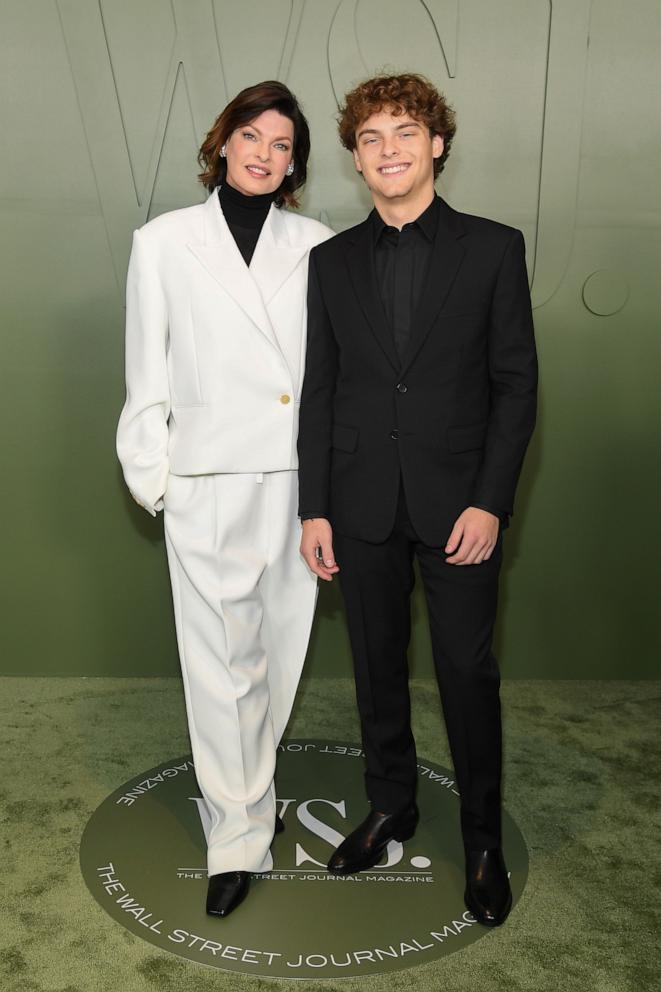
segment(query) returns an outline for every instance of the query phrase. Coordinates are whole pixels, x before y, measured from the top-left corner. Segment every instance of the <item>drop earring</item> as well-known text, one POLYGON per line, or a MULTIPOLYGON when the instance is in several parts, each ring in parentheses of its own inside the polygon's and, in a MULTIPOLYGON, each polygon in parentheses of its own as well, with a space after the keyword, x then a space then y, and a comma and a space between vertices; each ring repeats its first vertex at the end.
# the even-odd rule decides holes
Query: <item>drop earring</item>
POLYGON ((220 157, 225 158, 226 156, 226 144, 223 144, 223 145, 220 150, 220 157))
POLYGON ((294 172, 294 165, 293 161, 288 164, 286 171, 286 176, 291 176, 294 172))

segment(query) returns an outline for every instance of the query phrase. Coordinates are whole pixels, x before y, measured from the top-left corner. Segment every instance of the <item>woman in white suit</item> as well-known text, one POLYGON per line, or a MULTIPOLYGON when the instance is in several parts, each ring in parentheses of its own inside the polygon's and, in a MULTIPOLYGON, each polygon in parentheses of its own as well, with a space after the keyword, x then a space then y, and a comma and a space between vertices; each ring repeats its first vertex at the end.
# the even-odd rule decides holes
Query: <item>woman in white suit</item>
POLYGON ((300 523, 297 516, 297 423, 305 354, 307 259, 310 248, 334 234, 325 225, 283 209, 297 204, 295 193, 305 183, 309 141, 308 125, 292 93, 280 82, 266 82, 244 89, 219 115, 200 149, 201 180, 209 192, 207 202, 161 215, 134 232, 127 284, 126 345, 126 400, 117 429, 117 451, 131 495, 152 515, 162 508, 191 744, 197 779, 209 813, 207 913, 226 917, 247 895, 250 873, 271 869, 270 843, 281 824, 276 815, 274 780, 276 750, 289 718, 308 643, 316 597, 316 580, 300 555, 300 523))

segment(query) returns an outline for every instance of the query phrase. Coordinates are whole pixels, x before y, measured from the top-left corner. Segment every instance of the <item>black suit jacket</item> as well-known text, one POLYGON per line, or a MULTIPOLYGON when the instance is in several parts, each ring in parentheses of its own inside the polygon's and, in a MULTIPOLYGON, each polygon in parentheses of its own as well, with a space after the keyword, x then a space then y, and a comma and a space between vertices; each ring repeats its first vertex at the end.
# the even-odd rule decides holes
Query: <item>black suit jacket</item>
POLYGON ((315 247, 310 254, 307 357, 299 421, 299 513, 327 517, 338 532, 374 543, 386 539, 394 523, 401 471, 410 519, 420 538, 430 545, 444 545, 459 514, 469 505, 489 505, 512 514, 516 486, 536 415, 537 361, 522 231, 491 220, 456 211, 441 199, 438 224, 430 266, 403 361, 399 360, 377 289, 370 227, 366 221, 315 247))

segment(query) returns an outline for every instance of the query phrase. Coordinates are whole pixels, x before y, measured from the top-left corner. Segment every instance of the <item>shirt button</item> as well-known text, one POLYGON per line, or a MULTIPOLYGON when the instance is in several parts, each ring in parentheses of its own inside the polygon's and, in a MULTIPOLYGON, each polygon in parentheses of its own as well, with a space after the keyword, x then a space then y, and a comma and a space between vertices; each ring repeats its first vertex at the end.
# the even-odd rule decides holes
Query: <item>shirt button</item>
POLYGON ((399 431, 395 429, 391 431, 390 436, 392 439, 397 440, 399 437, 399 431))
POLYGON ((280 402, 285 405, 289 403, 290 401, 290 397, 288 394, 284 394, 280 396, 280 402))
POLYGON ((406 393, 408 388, 405 383, 401 382, 396 385, 396 387, 397 391, 401 393, 406 393))

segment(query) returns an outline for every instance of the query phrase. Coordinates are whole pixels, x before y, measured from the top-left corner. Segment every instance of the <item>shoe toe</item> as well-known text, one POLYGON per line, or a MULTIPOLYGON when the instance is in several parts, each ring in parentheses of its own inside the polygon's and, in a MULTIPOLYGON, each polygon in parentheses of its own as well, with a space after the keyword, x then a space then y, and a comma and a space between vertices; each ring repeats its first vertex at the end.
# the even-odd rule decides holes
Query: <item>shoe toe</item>
POLYGON ((493 927, 501 925, 507 917, 512 907, 512 899, 511 892, 500 898, 491 896, 487 893, 474 892, 471 888, 467 888, 465 894, 465 904, 478 923, 488 927, 493 927))
POLYGON ((333 854, 329 860, 327 866, 328 871, 332 873, 339 874, 348 872, 349 862, 344 853, 338 848, 333 854))
POLYGON ((208 915, 226 917, 243 901, 249 888, 250 874, 245 871, 236 871, 216 874, 209 877, 206 905, 206 911, 208 915))

